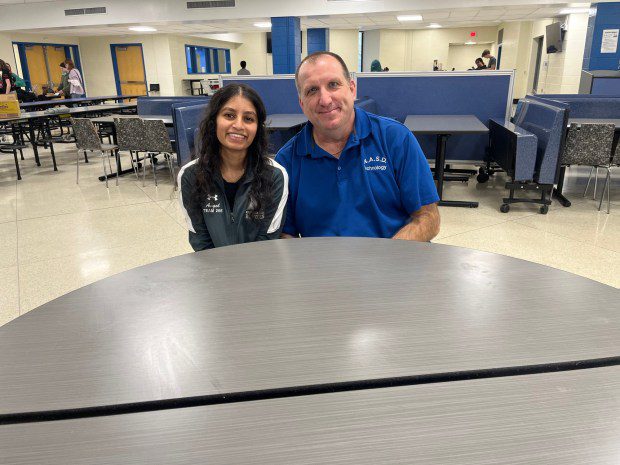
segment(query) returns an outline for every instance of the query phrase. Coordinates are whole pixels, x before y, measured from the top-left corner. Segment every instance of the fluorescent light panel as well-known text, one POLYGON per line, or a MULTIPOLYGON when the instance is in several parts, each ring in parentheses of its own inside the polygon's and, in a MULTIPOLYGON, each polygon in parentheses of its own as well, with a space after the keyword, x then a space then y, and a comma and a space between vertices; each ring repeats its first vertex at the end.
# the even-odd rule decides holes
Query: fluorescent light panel
POLYGON ((441 28, 442 26, 440 24, 436 23, 432 23, 427 26, 429 28, 441 28))
POLYGON ((560 11, 560 14, 564 15, 565 14, 587 13, 591 12, 590 11, 590 8, 565 8, 560 11))
POLYGON ((399 15, 398 17, 397 15, 397 20, 401 22, 410 21, 422 21, 423 19, 422 15, 399 15))
POLYGON ((271 28, 272 26, 271 22, 256 22, 258 23, 254 23, 255 28, 256 27, 263 28, 271 28))
POLYGON ((154 28, 147 26, 133 26, 128 28, 129 30, 137 32, 154 32, 158 30, 154 28))

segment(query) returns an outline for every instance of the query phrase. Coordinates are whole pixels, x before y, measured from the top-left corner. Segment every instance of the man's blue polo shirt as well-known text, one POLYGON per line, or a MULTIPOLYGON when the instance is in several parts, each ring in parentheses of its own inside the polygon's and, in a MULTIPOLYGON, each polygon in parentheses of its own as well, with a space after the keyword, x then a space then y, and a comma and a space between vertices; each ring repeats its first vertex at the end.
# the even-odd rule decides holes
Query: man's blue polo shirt
POLYGON ((284 232, 295 236, 300 233, 302 237, 321 236, 393 237, 410 219, 411 214, 423 206, 439 200, 429 165, 416 139, 406 127, 396 121, 371 114, 356 107, 354 129, 338 159, 322 149, 313 141, 311 122, 284 146, 277 154, 276 161, 285 167, 289 175, 289 195, 284 232))

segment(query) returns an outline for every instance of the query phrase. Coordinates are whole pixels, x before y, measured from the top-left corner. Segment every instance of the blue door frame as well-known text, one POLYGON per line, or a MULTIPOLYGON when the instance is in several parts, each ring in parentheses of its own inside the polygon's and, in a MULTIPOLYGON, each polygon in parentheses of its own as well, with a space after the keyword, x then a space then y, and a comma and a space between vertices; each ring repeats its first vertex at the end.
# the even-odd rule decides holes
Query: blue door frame
MULTIPOLYGON (((83 74, 81 66, 81 62, 79 52, 79 46, 68 44, 45 43, 27 42, 13 42, 12 44, 18 48, 19 61, 21 64, 22 77, 26 83, 27 91, 31 90, 30 74, 29 72, 26 54, 26 46, 45 46, 64 47, 65 57, 73 60, 76 68, 83 74)), ((86 86, 84 82, 84 89, 86 92, 86 86)))
POLYGON ((147 95, 148 93, 148 84, 145 67, 143 49, 142 43, 126 43, 124 44, 110 44, 114 74, 116 88, 117 90, 117 95, 122 95, 122 92, 120 80, 116 55, 116 48, 118 47, 139 46, 141 51, 142 61, 145 79, 145 84, 147 95))

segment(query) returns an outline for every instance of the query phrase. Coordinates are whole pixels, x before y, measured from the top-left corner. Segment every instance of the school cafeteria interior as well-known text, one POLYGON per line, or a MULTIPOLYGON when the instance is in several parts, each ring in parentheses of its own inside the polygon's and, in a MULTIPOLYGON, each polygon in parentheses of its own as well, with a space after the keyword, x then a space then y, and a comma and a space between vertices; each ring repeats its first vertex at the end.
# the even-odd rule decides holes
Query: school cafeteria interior
POLYGON ((574 3, 549 0, 300 0, 288 2, 272 0, 0 0, 0 66, 11 88, 0 95, 0 465, 137 464, 620 464, 620 107, 620 2, 574 3), (259 241, 193 252, 177 176, 199 154, 200 125, 214 94, 229 84, 247 84, 265 103, 269 155, 273 157, 310 124, 301 106, 294 74, 305 56, 324 50, 341 56, 355 85, 355 107, 414 134, 428 162, 439 197, 440 232, 429 242, 340 235, 259 241))

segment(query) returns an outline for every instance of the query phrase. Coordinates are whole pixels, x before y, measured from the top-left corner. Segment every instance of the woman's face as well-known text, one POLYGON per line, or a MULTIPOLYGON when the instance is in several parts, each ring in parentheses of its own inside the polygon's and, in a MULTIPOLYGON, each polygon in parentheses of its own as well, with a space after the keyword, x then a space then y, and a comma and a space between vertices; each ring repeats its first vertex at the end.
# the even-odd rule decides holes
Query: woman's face
POLYGON ((258 118, 256 110, 253 104, 247 99, 240 95, 236 95, 227 101, 219 111, 216 120, 216 133, 223 150, 230 152, 243 152, 244 154, 252 143, 256 135, 258 124, 258 118))

